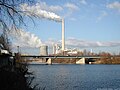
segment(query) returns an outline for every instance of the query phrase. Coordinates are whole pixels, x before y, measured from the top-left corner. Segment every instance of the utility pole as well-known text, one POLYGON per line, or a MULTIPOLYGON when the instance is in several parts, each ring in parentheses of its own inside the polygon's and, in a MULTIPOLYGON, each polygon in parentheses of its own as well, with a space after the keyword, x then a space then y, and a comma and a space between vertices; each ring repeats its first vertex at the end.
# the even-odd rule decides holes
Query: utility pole
POLYGON ((19 54, 19 46, 17 46, 17 50, 19 54))

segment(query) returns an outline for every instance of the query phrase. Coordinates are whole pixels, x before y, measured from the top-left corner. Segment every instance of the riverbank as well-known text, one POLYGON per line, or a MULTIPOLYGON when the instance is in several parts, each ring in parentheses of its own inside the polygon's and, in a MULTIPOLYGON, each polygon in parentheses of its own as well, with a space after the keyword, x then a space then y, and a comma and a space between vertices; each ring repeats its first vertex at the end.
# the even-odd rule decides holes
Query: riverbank
POLYGON ((8 65, 6 66, 4 66, 0 68, 0 90, 33 90, 30 85, 31 85, 32 79, 28 78, 27 78, 24 76, 28 74, 28 72, 26 68, 18 67, 16 67, 8 65))
MULTIPOLYGON (((90 63, 92 64, 120 64, 120 57, 112 56, 105 56, 107 57, 104 56, 100 58, 93 60, 95 59, 91 60, 94 61, 90 63)), ((76 64, 76 61, 80 60, 78 59, 69 58, 67 59, 60 59, 56 58, 58 59, 54 59, 53 58, 52 63, 56 63, 67 64, 76 64)), ((88 60, 86 60, 86 64, 88 64, 88 60)))
POLYGON ((99 59, 95 62, 92 63, 94 64, 120 64, 120 57, 116 57, 114 56, 112 57, 104 57, 99 59))

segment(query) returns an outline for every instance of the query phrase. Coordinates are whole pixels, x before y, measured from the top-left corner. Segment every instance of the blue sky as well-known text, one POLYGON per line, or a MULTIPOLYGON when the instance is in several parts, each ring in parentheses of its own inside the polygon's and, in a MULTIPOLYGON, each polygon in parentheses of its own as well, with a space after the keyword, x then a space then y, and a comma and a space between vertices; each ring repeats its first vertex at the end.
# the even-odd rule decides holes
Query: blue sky
MULTIPOLYGON (((119 10, 115 9, 107 8, 107 5, 111 4, 115 2, 117 1, 114 0, 107 0, 82 0, 84 1, 87 3, 85 4, 80 3, 81 0, 44 0, 39 2, 46 3, 47 6, 49 7, 53 5, 55 6, 59 6, 63 8, 64 9, 55 13, 57 13, 63 17, 65 16, 65 23, 66 39, 70 37, 72 37, 86 40, 101 41, 115 41, 120 40, 119 31, 120 33, 120 19, 119 21, 120 15, 120 8, 119 10), (71 7, 65 8, 65 4, 68 4, 74 5, 79 9, 75 10, 71 5, 71 7), (73 11, 71 10, 70 12, 69 8, 73 9, 73 11), (67 17, 66 14, 69 14, 67 17), (80 4, 75 4, 78 3, 80 4), (55 1, 57 2, 54 2, 55 1)), ((50 21, 46 19, 36 19, 35 22, 36 23, 35 27, 29 28, 29 31, 33 33, 38 36, 41 40, 47 40, 50 38, 57 39, 55 40, 60 40, 61 36, 61 23, 53 22, 55 21, 50 21), (46 36, 44 35, 47 34, 46 36)), ((119 2, 120 4, 119 0, 117 0, 118 3, 119 2)))
MULTIPOLYGON (((33 13, 31 8, 36 8, 34 9, 34 13, 35 13, 40 10, 38 9, 45 10, 46 12, 50 12, 54 13, 62 18, 64 18, 65 22, 65 31, 66 47, 72 48, 70 47, 79 48, 91 48, 95 50, 95 51, 99 50, 104 51, 108 50, 108 51, 117 53, 120 52, 120 6, 120 0, 36 0, 36 4, 30 5, 25 6, 30 8, 28 9, 33 13), (108 49, 112 48, 111 49, 111 50, 108 49)), ((46 44, 50 46, 54 43, 61 43, 61 22, 57 22, 53 20, 47 19, 45 17, 43 18, 40 17, 34 18, 35 26, 32 21, 33 20, 31 20, 27 18, 25 19, 28 27, 22 28, 24 30, 30 34, 33 35, 34 33, 34 37, 37 37, 41 43, 42 44, 46 44)))

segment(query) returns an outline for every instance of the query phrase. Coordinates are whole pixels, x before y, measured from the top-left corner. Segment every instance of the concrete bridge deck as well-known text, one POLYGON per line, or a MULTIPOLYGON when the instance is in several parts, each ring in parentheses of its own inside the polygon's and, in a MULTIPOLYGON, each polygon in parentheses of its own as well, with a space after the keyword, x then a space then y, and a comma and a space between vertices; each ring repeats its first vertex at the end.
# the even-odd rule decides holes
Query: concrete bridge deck
POLYGON ((94 62, 100 59, 101 58, 113 58, 113 56, 105 56, 107 57, 99 56, 47 56, 33 55, 21 55, 22 58, 28 60, 26 59, 32 58, 33 59, 37 59, 46 60, 44 61, 48 64, 52 64, 53 61, 57 59, 62 59, 60 60, 64 59, 68 60, 67 59, 73 60, 71 59, 76 59, 76 64, 84 64, 94 62))
POLYGON ((40 58, 97 58, 95 59, 99 58, 103 58, 100 56, 44 56, 32 55, 21 55, 21 57, 27 57, 40 58))

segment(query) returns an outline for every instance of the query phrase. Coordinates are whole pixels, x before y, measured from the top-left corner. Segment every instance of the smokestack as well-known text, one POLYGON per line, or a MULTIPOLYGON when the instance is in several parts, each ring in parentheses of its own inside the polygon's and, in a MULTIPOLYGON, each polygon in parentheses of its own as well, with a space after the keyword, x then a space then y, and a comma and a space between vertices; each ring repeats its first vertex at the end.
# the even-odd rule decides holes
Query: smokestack
POLYGON ((62 19, 62 51, 66 50, 65 49, 65 39, 64 26, 64 19, 62 19))

